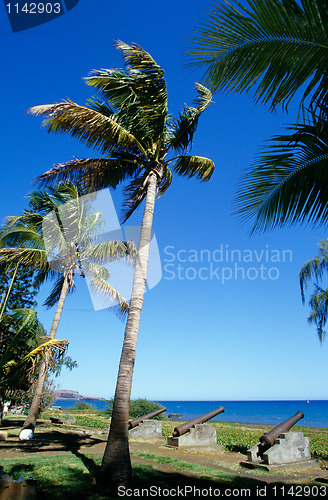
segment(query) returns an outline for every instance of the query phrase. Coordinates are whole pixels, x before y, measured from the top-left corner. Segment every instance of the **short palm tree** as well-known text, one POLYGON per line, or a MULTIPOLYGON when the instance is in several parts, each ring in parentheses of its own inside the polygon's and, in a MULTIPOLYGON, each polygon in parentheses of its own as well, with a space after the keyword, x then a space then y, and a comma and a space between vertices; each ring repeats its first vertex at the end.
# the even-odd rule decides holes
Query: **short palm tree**
POLYGON ((46 335, 42 325, 38 320, 36 311, 31 308, 15 308, 7 309, 7 305, 10 301, 10 296, 19 266, 17 264, 14 270, 6 293, 1 302, 0 319, 0 424, 2 420, 4 394, 8 399, 18 389, 28 387, 27 381, 30 375, 33 374, 42 357, 46 358, 48 363, 50 359, 56 359, 63 354, 69 343, 65 340, 41 340, 46 335))
POLYGON ((307 262, 302 268, 300 272, 300 282, 303 304, 305 301, 305 291, 308 287, 309 281, 314 281, 315 290, 311 297, 309 302, 311 310, 311 313, 308 319, 309 323, 314 323, 316 326, 319 339, 322 342, 326 333, 324 329, 328 318, 328 289, 324 289, 320 284, 324 275, 328 270, 328 240, 322 240, 319 245, 319 255, 307 262))
POLYGON ((9 399, 18 389, 27 390, 29 387, 29 378, 35 371, 42 359, 46 359, 48 365, 53 361, 58 362, 68 346, 68 341, 55 339, 47 340, 43 339, 38 345, 31 349, 30 344, 35 344, 38 340, 42 327, 39 323, 36 317, 36 311, 32 309, 16 309, 2 319, 6 326, 10 331, 10 339, 6 339, 0 342, 1 355, 0 362, 0 424, 1 426, 3 415, 3 406, 4 398, 9 399))
MULTIPOLYGON (((114 260, 127 258, 133 249, 128 242, 105 241, 100 243, 94 242, 103 224, 100 211, 95 213, 82 196, 78 187, 68 182, 47 191, 34 192, 30 197, 30 210, 26 210, 22 216, 8 218, 8 222, 2 229, 0 236, 0 244, 4 247, 0 251, 0 263, 10 266, 15 263, 37 269, 35 284, 38 288, 47 279, 56 278, 55 284, 45 303, 49 308, 58 303, 48 339, 55 338, 67 293, 74 291, 74 275, 78 272, 80 276, 88 277, 91 285, 95 290, 110 297, 109 306, 118 303, 122 315, 127 312, 128 304, 107 281, 111 274, 103 264, 114 260)), ((23 427, 34 430, 47 370, 47 360, 42 360, 33 400, 23 427)))
POLYGON ((214 163, 207 158, 188 155, 200 115, 210 103, 212 96, 210 91, 202 85, 195 85, 198 96, 193 106, 185 105, 177 118, 171 117, 168 112, 168 99, 163 70, 145 50, 134 44, 129 45, 119 41, 116 45, 123 55, 128 70, 107 70, 95 71, 85 82, 96 88, 102 97, 91 99, 87 106, 81 106, 69 100, 57 104, 37 106, 29 111, 34 114, 46 116, 44 123, 49 132, 67 132, 94 149, 98 149, 103 156, 99 158, 78 159, 61 164, 42 175, 38 180, 47 184, 69 179, 78 181, 91 191, 107 187, 116 187, 122 181, 129 180, 125 193, 125 205, 124 220, 128 218, 146 198, 139 243, 138 257, 136 266, 113 407, 113 412, 108 441, 102 464, 101 473, 103 482, 124 482, 132 475, 128 444, 129 404, 137 339, 147 273, 148 253, 151 236, 155 199, 163 194, 172 182, 172 172, 189 178, 194 177, 202 181, 209 181, 214 169, 214 163))

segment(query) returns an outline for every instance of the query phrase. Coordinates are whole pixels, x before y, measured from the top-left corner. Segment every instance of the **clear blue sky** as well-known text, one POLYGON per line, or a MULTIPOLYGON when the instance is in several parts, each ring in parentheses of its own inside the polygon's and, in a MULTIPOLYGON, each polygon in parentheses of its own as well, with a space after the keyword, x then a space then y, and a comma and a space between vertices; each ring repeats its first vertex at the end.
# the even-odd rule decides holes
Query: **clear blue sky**
MULTIPOLYGON (((138 343, 132 396, 163 400, 292 399, 327 399, 328 343, 320 345, 314 327, 307 324, 309 308, 302 305, 297 275, 302 265, 316 254, 318 242, 327 235, 324 230, 299 227, 275 231, 250 237, 249 228, 240 226, 231 214, 236 184, 243 169, 248 168, 264 141, 280 131, 282 124, 295 120, 296 104, 287 115, 279 111, 271 115, 263 105, 255 105, 250 96, 215 95, 214 102, 202 117, 195 139, 193 152, 213 159, 217 167, 210 183, 200 184, 195 180, 175 179, 169 191, 157 202, 154 225, 163 265, 163 280, 145 296, 138 343), (238 267, 244 266, 245 280, 240 270, 234 277, 234 261, 217 262, 221 248, 243 252, 254 259, 263 257, 261 262, 237 263, 238 267), (207 250, 212 262, 194 262, 196 251, 207 250), (232 268, 233 277, 222 284, 222 267, 232 268), (267 256, 282 259, 286 249, 285 262, 267 261, 267 256), (261 263, 267 269, 260 272, 261 263)), ((120 56, 113 46, 114 39, 137 43, 147 50, 164 69, 168 85, 170 112, 175 114, 195 97, 194 84, 202 75, 183 70, 181 56, 188 34, 210 4, 201 0, 155 2, 117 2, 80 0, 77 6, 62 17, 42 26, 12 34, 3 3, 0 8, 1 66, 1 126, 2 152, 0 217, 19 214, 26 205, 25 195, 33 189, 32 180, 54 164, 74 158, 98 155, 68 136, 49 135, 41 127, 41 120, 24 113, 32 105, 57 102, 67 97, 83 105, 92 92, 81 80, 93 69, 123 67, 120 56)), ((69 354, 79 362, 79 368, 69 372, 64 370, 58 381, 62 389, 73 389, 89 395, 110 397, 114 392, 125 324, 108 311, 94 312, 85 282, 80 280, 75 295, 67 299, 57 336, 70 341, 69 354)), ((40 318, 49 331, 54 311, 41 308, 47 288, 40 292, 40 318)), ((142 213, 140 209, 129 222, 130 226, 140 224, 142 213)), ((119 190, 112 194, 118 210, 121 199, 119 190)))

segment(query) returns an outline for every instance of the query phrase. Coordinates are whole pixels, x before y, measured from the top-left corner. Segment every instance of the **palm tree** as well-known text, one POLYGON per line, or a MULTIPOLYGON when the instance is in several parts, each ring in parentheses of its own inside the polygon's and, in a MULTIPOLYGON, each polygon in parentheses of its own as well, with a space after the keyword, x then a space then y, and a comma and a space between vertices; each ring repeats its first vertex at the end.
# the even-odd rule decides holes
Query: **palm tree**
MULTIPOLYGON (((45 303, 49 308, 58 303, 49 335, 50 340, 55 338, 67 293, 74 291, 74 275, 78 271, 82 277, 88 277, 91 286, 98 292, 109 296, 109 306, 118 303, 121 314, 125 314, 129 305, 107 281, 111 273, 102 265, 112 260, 127 258, 133 250, 132 245, 126 242, 106 241, 95 244, 95 239, 103 223, 100 212, 95 212, 81 196, 81 190, 71 183, 64 183, 52 189, 35 192, 30 195, 30 210, 26 210, 22 216, 8 218, 8 224, 2 228, 0 235, 0 244, 7 247, 0 250, 0 263, 10 266, 15 262, 39 270, 34 283, 38 287, 48 278, 56 278, 55 284, 45 303)), ((47 370, 47 358, 41 362, 35 393, 22 429, 28 428, 34 430, 36 424, 44 382, 47 370)))
POLYGON ((17 356, 20 347, 19 345, 23 337, 28 347, 26 340, 31 340, 31 336, 34 336, 33 342, 35 338, 44 332, 42 325, 38 321, 35 309, 16 309, 11 312, 11 324, 14 331, 14 335, 9 344, 5 348, 0 360, 0 391, 5 383, 10 383, 12 390, 15 390, 21 387, 25 387, 29 376, 33 374, 39 365, 41 360, 45 359, 48 366, 63 356, 69 344, 67 340, 50 339, 44 340, 31 350, 25 348, 25 353, 17 356))
POLYGON ((322 279, 324 274, 328 269, 328 240, 322 240, 319 245, 319 255, 305 264, 300 271, 300 284, 303 303, 305 302, 305 291, 310 280, 314 280, 315 291, 311 296, 309 303, 311 309, 311 313, 308 319, 309 323, 314 323, 317 329, 317 333, 320 341, 322 343, 326 333, 324 329, 328 318, 328 290, 321 287, 319 283, 322 279))
POLYGON ((38 320, 36 311, 31 308, 17 308, 6 310, 11 291, 15 280, 19 265, 16 264, 7 292, 1 303, 0 320, 0 328, 1 332, 0 339, 0 424, 2 423, 3 409, 3 400, 4 392, 10 398, 10 394, 14 391, 20 388, 27 387, 28 376, 34 373, 35 369, 42 357, 46 358, 48 363, 51 360, 59 360, 69 344, 66 340, 48 340, 40 343, 41 338, 46 334, 42 325, 38 320))
POLYGON ((301 5, 295 0, 248 0, 248 7, 244 7, 236 1, 234 6, 217 4, 208 14, 204 23, 197 28, 193 40, 193 46, 187 53, 191 64, 206 67, 204 81, 214 90, 233 90, 239 92, 253 92, 255 100, 264 102, 274 109, 281 103, 285 110, 297 91, 303 92, 300 99, 303 121, 289 126, 287 133, 274 137, 268 147, 241 179, 235 203, 235 213, 244 221, 253 220, 252 231, 301 222, 316 224, 328 223, 327 133, 328 65, 328 14, 326 0, 301 0, 301 5))
POLYGON ((135 270, 130 304, 117 380, 110 431, 101 469, 102 481, 107 482, 123 483, 131 477, 131 467, 128 444, 128 430, 129 404, 137 339, 146 281, 148 257, 156 196, 161 196, 171 184, 172 178, 171 164, 175 173, 189 178, 195 177, 201 181, 209 181, 214 169, 214 163, 207 158, 188 155, 199 118, 211 101, 211 92, 202 85, 196 84, 198 96, 193 106, 185 105, 177 118, 171 117, 168 113, 167 93, 163 70, 145 50, 134 44, 129 45, 119 41, 115 45, 122 52, 128 70, 96 70, 85 82, 100 91, 101 98, 92 98, 86 106, 81 106, 69 100, 57 104, 37 106, 29 111, 34 114, 46 116, 44 124, 50 132, 62 132, 70 134, 103 154, 101 158, 78 159, 61 164, 42 175, 38 180, 48 185, 61 180, 78 180, 91 191, 107 187, 116 188, 119 183, 129 179, 125 192, 125 221, 146 198, 140 236, 137 262, 135 270), (176 152, 173 157, 167 155, 172 151, 176 152))

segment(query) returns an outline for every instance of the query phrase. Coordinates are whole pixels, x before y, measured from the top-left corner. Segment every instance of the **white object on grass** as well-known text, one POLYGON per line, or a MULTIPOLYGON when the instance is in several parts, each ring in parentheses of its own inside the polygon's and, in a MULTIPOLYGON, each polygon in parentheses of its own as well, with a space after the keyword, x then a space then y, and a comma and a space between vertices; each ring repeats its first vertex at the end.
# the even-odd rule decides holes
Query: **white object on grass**
POLYGON ((22 440, 29 440, 33 438, 33 431, 30 429, 24 429, 20 432, 19 437, 19 439, 22 440))

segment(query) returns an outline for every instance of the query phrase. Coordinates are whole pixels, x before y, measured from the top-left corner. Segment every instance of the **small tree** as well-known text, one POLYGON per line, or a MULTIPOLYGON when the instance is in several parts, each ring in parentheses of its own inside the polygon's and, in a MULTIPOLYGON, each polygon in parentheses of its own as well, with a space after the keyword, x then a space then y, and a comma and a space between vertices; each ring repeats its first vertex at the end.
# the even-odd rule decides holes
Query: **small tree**
MULTIPOLYGON (((130 401, 129 410, 129 418, 137 418, 147 414, 158 410, 162 408, 162 405, 142 398, 138 398, 138 399, 130 401)), ((111 417, 113 409, 114 398, 112 397, 108 402, 107 407, 105 411, 106 415, 111 417)), ((154 418, 163 420, 165 418, 163 414, 161 414, 154 418)))

